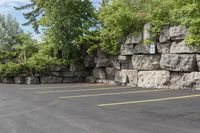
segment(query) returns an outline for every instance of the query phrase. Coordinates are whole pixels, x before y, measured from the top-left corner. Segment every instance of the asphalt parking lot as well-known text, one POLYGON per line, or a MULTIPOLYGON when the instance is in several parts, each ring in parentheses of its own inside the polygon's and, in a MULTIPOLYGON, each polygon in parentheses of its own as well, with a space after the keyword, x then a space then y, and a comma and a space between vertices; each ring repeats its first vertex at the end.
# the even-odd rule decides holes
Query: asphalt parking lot
POLYGON ((0 84, 0 133, 200 133, 200 91, 184 90, 154 89, 155 88, 150 89, 127 87, 109 85, 93 84, 66 84, 58 85, 54 84, 50 85, 8 85, 0 84))

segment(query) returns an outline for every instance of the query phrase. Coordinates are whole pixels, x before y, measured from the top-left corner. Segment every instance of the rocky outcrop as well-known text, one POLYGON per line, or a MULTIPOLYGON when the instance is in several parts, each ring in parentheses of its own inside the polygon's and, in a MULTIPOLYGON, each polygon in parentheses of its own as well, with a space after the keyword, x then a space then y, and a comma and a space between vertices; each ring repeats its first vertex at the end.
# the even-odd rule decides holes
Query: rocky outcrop
POLYGON ((140 70, 159 70, 160 68, 160 62, 159 64, 160 60, 160 55, 133 55, 132 58, 133 69, 140 70))
POLYGON ((195 71, 196 69, 196 59, 195 55, 181 54, 163 54, 161 58, 160 65, 162 69, 172 71, 179 71, 188 72, 195 71))
POLYGON ((170 72, 168 71, 140 71, 138 74, 138 85, 139 87, 152 88, 168 88, 170 84, 170 72))

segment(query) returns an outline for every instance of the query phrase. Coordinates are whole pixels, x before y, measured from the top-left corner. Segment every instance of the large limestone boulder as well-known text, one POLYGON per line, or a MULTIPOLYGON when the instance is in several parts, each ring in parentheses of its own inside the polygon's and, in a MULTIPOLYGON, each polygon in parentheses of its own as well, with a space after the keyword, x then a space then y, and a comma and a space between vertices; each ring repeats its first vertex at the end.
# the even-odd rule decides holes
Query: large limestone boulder
POLYGON ((17 84, 24 84, 25 82, 25 78, 20 76, 16 76, 18 77, 14 77, 14 83, 17 84))
POLYGON ((135 70, 122 69, 121 74, 122 78, 122 82, 123 84, 127 84, 131 86, 137 86, 137 84, 138 78, 137 80, 138 76, 138 72, 139 71, 135 70))
POLYGON ((149 54, 150 52, 150 47, 148 45, 138 44, 137 44, 134 49, 134 54, 149 54))
POLYGON ((43 76, 40 78, 40 82, 43 84, 51 84, 62 83, 63 79, 62 77, 52 76, 43 76))
POLYGON ((174 72, 176 73, 171 73, 170 88, 171 89, 187 89, 188 88, 187 84, 188 80, 188 75, 189 77, 190 73, 180 73, 174 72))
POLYGON ((162 30, 159 37, 159 42, 162 43, 170 42, 170 38, 169 29, 167 28, 163 30, 162 30))
POLYGON ((196 55, 198 68, 199 72, 200 70, 200 54, 196 55))
POLYGON ((190 74, 188 78, 188 86, 190 87, 191 85, 192 89, 200 90, 200 72, 193 72, 191 73, 190 74))
POLYGON ((116 69, 118 70, 122 68, 121 67, 117 57, 111 57, 110 60, 111 66, 116 69))
POLYGON ((191 53, 200 53, 200 50, 198 50, 193 47, 186 44, 185 41, 180 41, 182 42, 172 42, 171 49, 170 48, 170 53, 188 53, 186 54, 191 53))
POLYGON ((119 57, 118 55, 118 60, 120 63, 123 62, 128 62, 126 61, 130 60, 130 56, 124 56, 120 55, 119 57))
POLYGON ((63 83, 80 83, 84 82, 84 78, 80 77, 76 77, 70 78, 67 77, 63 79, 63 83))
POLYGON ((160 63, 161 68, 165 70, 174 71, 183 71, 187 72, 194 71, 196 68, 196 59, 195 55, 189 54, 191 55, 187 54, 162 54, 161 60, 160 63))
POLYGON ((62 72, 61 71, 60 76, 65 77, 74 77, 75 76, 75 72, 71 71, 65 71, 67 72, 62 72))
POLYGON ((185 38, 187 34, 187 30, 185 26, 173 26, 175 27, 171 27, 169 30, 169 33, 171 40, 181 40, 185 39, 185 38))
POLYGON ((95 61, 96 67, 105 67, 110 66, 110 62, 109 58, 96 58, 94 59, 95 61))
POLYGON ((14 80, 13 77, 7 77, 2 79, 2 83, 9 84, 14 84, 14 80))
POLYGON ((195 89, 200 90, 200 72, 192 72, 190 73, 172 73, 171 76, 171 83, 170 88, 173 89, 195 89))
POLYGON ((167 43, 161 43, 157 44, 157 52, 163 54, 171 53, 170 52, 171 43, 169 42, 165 42, 167 43))
POLYGON ((116 69, 111 67, 107 67, 106 69, 106 73, 107 79, 112 80, 114 80, 116 69))
POLYGON ((160 55, 133 55, 132 58, 133 69, 140 70, 159 70, 160 68, 160 63, 159 65, 160 59, 160 55))
POLYGON ((142 33, 141 33, 137 35, 135 35, 129 34, 127 37, 125 44, 128 45, 133 44, 137 44, 141 42, 142 40, 142 33))
POLYGON ((168 88, 170 83, 170 72, 168 71, 140 71, 138 74, 138 85, 139 87, 152 88, 168 88))
POLYGON ((39 84, 40 82, 40 78, 38 77, 26 77, 25 79, 25 83, 28 84, 39 84))
POLYGON ((91 57, 85 57, 84 60, 84 66, 87 68, 91 68, 95 67, 95 63, 93 58, 91 57))
POLYGON ((98 79, 106 79, 106 74, 103 68, 95 68, 93 71, 93 76, 98 79))
POLYGON ((115 73, 115 76, 114 81, 117 83, 122 83, 122 74, 121 70, 117 70, 115 73))
POLYGON ((75 71, 81 71, 85 70, 84 64, 82 63, 73 63, 71 64, 70 65, 70 71, 74 72, 75 71))
POLYGON ((75 76, 78 77, 85 77, 89 76, 89 72, 87 71, 77 71, 76 73, 75 71, 75 76))
POLYGON ((96 82, 96 78, 93 76, 89 76, 85 78, 85 82, 88 83, 95 83, 96 82))
POLYGON ((65 65, 56 65, 52 67, 52 71, 56 72, 67 71, 70 69, 69 66, 65 65))
POLYGON ((134 45, 130 44, 132 45, 121 45, 121 47, 120 51, 121 55, 132 55, 134 52, 134 45))

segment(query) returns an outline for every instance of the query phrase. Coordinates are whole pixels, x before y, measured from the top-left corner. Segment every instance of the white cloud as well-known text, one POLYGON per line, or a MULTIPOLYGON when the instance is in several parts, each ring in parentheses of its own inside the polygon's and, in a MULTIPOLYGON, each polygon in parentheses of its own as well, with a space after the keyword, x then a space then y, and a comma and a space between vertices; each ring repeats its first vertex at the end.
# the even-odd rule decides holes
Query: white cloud
POLYGON ((4 13, 3 14, 11 12, 14 8, 12 7, 14 7, 17 6, 15 7, 19 6, 24 5, 30 2, 30 0, 0 0, 0 13, 4 13))

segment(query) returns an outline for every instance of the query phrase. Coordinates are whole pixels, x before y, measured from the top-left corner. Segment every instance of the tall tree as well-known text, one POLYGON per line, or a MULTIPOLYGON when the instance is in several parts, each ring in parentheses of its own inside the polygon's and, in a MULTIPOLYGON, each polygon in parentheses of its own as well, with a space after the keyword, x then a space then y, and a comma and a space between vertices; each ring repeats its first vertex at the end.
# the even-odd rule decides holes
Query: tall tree
POLYGON ((63 58, 72 59, 76 57, 77 55, 78 47, 76 43, 76 40, 85 33, 85 31, 89 30, 91 27, 93 23, 93 19, 95 11, 94 7, 92 6, 92 2, 89 0, 50 0, 46 1, 42 0, 32 0, 32 3, 19 8, 17 9, 24 9, 28 8, 33 9, 28 13, 24 14, 26 19, 28 19, 28 23, 25 24, 31 24, 33 25, 35 29, 37 29, 39 25, 45 26, 46 28, 45 35, 46 33, 46 41, 49 43, 53 43, 58 52, 58 55, 63 58))
POLYGON ((22 31, 20 27, 18 22, 17 22, 15 18, 14 18, 10 15, 0 15, 0 49, 3 50, 9 50, 13 47, 12 46, 16 44, 16 38, 21 32, 22 34, 22 31))

